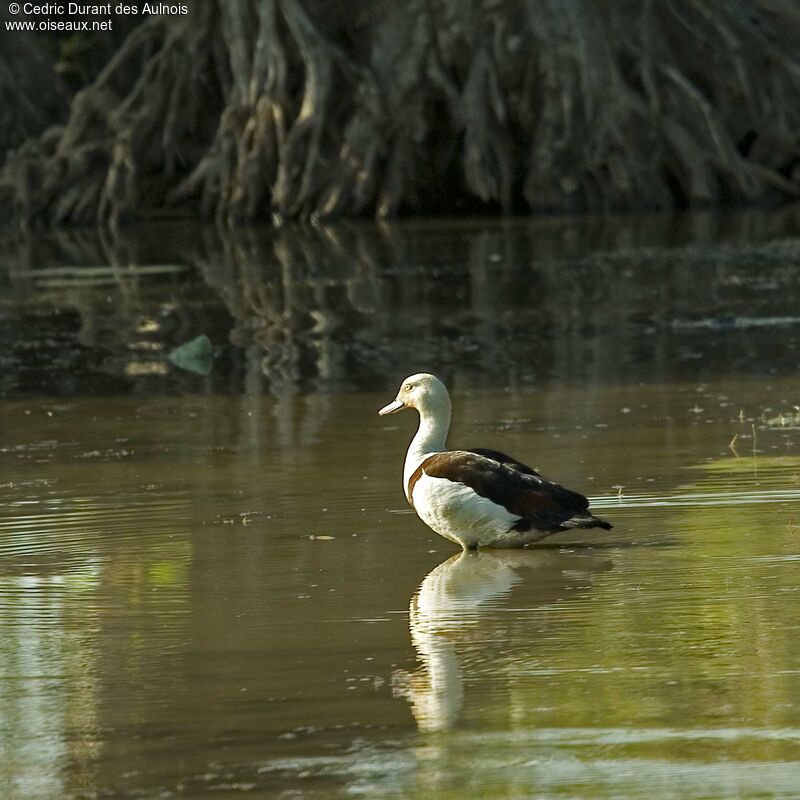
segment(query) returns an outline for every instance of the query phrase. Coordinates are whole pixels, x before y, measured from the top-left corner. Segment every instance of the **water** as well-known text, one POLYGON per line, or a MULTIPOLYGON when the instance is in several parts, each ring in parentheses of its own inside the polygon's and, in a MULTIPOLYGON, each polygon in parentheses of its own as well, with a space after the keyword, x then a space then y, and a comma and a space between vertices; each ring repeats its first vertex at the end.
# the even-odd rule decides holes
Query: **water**
POLYGON ((800 251, 791 214, 596 223, 550 220, 532 226, 437 224, 244 234, 240 239, 148 229, 129 240, 97 242, 87 234, 15 242, 7 251, 0 311, 2 434, 0 441, 0 796, 23 799, 128 797, 403 798, 797 798, 800 794, 800 446, 797 306, 800 251), (454 390, 453 445, 497 447, 588 494, 614 531, 565 534, 530 550, 461 555, 408 512, 400 485, 401 462, 415 422, 410 414, 376 417, 406 373, 422 368, 440 371, 454 390), (215 345, 210 375, 177 369, 165 355, 203 332, 215 345))

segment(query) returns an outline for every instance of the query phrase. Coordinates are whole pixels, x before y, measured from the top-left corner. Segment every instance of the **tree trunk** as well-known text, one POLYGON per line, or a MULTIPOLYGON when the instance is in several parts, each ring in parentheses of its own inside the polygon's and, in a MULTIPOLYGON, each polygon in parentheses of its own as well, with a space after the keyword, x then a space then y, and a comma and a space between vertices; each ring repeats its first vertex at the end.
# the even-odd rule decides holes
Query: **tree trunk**
POLYGON ((0 205, 21 220, 66 222, 113 221, 154 212, 199 213, 232 222, 277 218, 469 210, 580 210, 654 208, 775 201, 800 195, 800 9, 795 0, 747 0, 709 5, 705 0, 417 0, 398 3, 385 0, 210 0, 192 5, 187 16, 152 17, 136 28, 93 84, 75 96, 67 126, 48 133, 9 159, 0 177, 0 205))

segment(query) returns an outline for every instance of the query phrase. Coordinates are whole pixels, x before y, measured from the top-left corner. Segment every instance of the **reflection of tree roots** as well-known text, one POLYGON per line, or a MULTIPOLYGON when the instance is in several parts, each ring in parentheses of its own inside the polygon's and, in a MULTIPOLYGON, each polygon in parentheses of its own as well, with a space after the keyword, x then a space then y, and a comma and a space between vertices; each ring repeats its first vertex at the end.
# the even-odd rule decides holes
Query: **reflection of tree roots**
POLYGON ((344 375, 343 350, 347 346, 353 324, 363 323, 364 302, 353 301, 366 296, 361 289, 365 274, 367 285, 375 282, 375 260, 363 257, 363 248, 351 247, 347 229, 304 228, 299 231, 284 227, 273 234, 244 232, 238 237, 221 236, 222 253, 202 253, 199 262, 208 282, 217 288, 235 319, 230 340, 239 347, 257 349, 259 369, 276 385, 295 385, 314 374, 322 380, 339 380, 344 375))
MULTIPOLYGON (((783 236, 797 228, 797 209, 788 208, 767 215, 749 212, 723 218, 731 233, 722 230, 719 214, 697 214, 689 221, 651 217, 603 223, 585 219, 512 224, 441 222, 434 226, 340 223, 328 225, 286 224, 277 229, 176 226, 102 231, 102 235, 70 230, 44 235, 8 234, 6 267, 13 292, 24 299, 46 292, 49 306, 80 308, 83 345, 115 351, 123 364, 131 345, 159 340, 171 348, 205 332, 220 349, 211 380, 225 382, 224 368, 255 382, 267 375, 272 389, 329 391, 430 367, 456 378, 459 374, 498 385, 528 384, 548 376, 602 376, 603 382, 624 379, 646 362, 655 376, 674 369, 675 318, 705 318, 723 293, 728 306, 773 314, 795 313, 796 267, 800 260, 797 244, 783 236), (675 250, 674 241, 704 242, 738 237, 780 240, 761 247, 699 247, 675 250), (190 272, 186 262, 196 267, 208 287, 191 280, 168 280, 169 271, 190 272), (696 292, 698 262, 714 276, 706 294, 696 292), (742 277, 756 273, 770 288, 756 294, 742 277), (59 288, 45 287, 46 265, 58 265, 59 288), (669 275, 670 293, 652 291, 669 275), (145 279, 158 269, 164 272, 158 282, 145 279)), ((790 360, 792 351, 776 349, 775 359, 790 360)), ((762 357, 755 345, 750 358, 762 357)))

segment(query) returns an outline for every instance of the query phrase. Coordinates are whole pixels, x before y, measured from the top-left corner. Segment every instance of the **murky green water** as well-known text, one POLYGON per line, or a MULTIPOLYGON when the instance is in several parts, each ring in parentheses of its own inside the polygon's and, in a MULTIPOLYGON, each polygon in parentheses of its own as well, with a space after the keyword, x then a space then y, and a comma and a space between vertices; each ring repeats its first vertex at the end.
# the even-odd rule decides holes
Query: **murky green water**
POLYGON ((659 224, 652 218, 605 224, 547 221, 536 226, 430 225, 245 234, 237 239, 156 231, 108 244, 88 237, 20 243, 4 265, 0 311, 0 797, 14 799, 133 797, 396 798, 798 798, 800 792, 800 419, 798 243, 794 216, 761 216, 659 224), (410 415, 376 417, 406 372, 431 368, 450 381, 456 406, 451 444, 497 446, 586 494, 616 527, 609 533, 581 532, 529 550, 461 556, 408 512, 399 483, 402 459, 415 422, 410 415), (209 376, 176 369, 164 356, 202 332, 214 342, 214 362, 209 376))

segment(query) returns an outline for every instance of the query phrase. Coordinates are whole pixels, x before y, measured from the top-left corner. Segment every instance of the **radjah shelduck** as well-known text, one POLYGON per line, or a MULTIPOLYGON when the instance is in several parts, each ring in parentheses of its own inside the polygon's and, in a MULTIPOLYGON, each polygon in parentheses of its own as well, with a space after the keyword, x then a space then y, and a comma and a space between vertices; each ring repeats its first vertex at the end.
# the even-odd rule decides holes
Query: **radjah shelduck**
POLYGON ((406 498, 421 519, 437 533, 469 550, 481 547, 509 548, 522 546, 542 539, 554 533, 579 528, 612 528, 611 524, 591 514, 587 498, 546 479, 533 469, 507 455, 491 449, 447 450, 446 441, 451 419, 451 401, 445 385, 433 374, 419 373, 406 378, 402 383, 395 400, 378 411, 382 416, 413 407, 419 414, 419 427, 409 446, 404 464, 403 483, 406 498))

